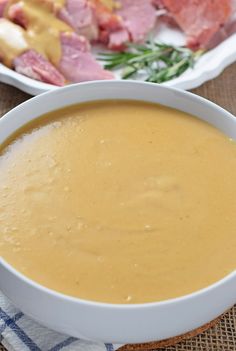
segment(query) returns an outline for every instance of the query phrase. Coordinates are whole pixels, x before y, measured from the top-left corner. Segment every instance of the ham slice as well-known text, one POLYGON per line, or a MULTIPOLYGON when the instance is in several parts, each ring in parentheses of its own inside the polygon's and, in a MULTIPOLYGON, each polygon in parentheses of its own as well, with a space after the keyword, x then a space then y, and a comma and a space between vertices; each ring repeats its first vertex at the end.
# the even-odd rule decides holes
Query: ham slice
POLYGON ((109 41, 108 46, 110 49, 117 50, 121 50, 123 49, 125 44, 131 41, 129 33, 126 29, 121 29, 110 33, 109 37, 109 41))
MULTIPOLYGON (((83 35, 90 40, 98 39, 98 30, 97 21, 95 17, 95 11, 93 7, 88 0, 65 0, 65 5, 62 7, 57 5, 57 1, 51 0, 34 0, 34 4, 38 6, 42 6, 46 7, 49 12, 53 14, 71 27, 79 34, 83 35)), ((0 0, 0 15, 1 13, 1 2, 5 3, 9 3, 8 14, 8 18, 12 19, 13 16, 15 23, 20 15, 20 10, 23 4, 18 0, 11 2, 11 0, 0 0), (19 10, 18 14, 15 13, 19 10)), ((18 21, 23 25, 22 20, 18 21)), ((25 22, 24 26, 26 26, 25 22)))
MULTIPOLYGON (((34 0, 34 3, 40 6, 46 6, 48 10, 64 22, 74 29, 77 34, 85 36, 89 41, 103 43, 111 49, 115 49, 115 50, 124 48, 125 43, 131 40, 130 35, 121 17, 109 8, 105 6, 102 0, 65 0, 64 7, 58 6, 57 1, 51 0, 34 0)), ((11 3, 11 0, 0 0, 0 15, 1 13, 1 6, 4 10, 6 2, 7 3, 12 4, 8 7, 8 18, 26 28, 27 26, 27 20, 22 13, 22 5, 20 0, 15 0, 11 3)))
POLYGON ((156 21, 156 10, 152 3, 152 0, 119 0, 121 7, 116 12, 123 20, 124 26, 128 31, 133 42, 142 42, 146 37, 149 32, 154 28, 156 21))
POLYGON ((107 44, 109 41, 109 35, 117 29, 121 29, 123 24, 121 18, 115 14, 112 10, 105 6, 102 0, 66 0, 64 7, 56 11, 59 18, 71 26, 75 31, 77 33, 84 36, 89 40, 95 41, 99 41, 107 44))
POLYGON ((34 79, 47 83, 59 86, 63 86, 65 83, 65 79, 61 73, 47 60, 40 54, 33 50, 29 50, 18 57, 14 60, 14 67, 17 72, 34 79))
MULTIPOLYGON (((90 45, 88 41, 85 37, 79 35, 73 32, 61 33, 60 39, 61 48, 61 59, 56 68, 69 82, 80 82, 92 80, 100 80, 111 79, 114 77, 112 73, 103 69, 93 56, 90 51, 90 45)), ((9 9, 8 14, 10 16, 11 20, 23 26, 27 30, 28 19, 20 3, 12 5, 9 9)), ((35 72, 31 70, 25 72, 28 73, 34 78, 33 76, 35 72)), ((44 79, 45 82, 46 77, 38 75, 36 79, 40 79, 40 77, 44 79)), ((23 65, 20 69, 23 74, 25 60, 23 65)))
POLYGON ((233 34, 236 32, 236 0, 232 0, 231 7, 231 15, 229 19, 224 25, 225 26, 221 26, 220 30, 216 33, 208 43, 207 46, 208 49, 214 48, 216 46, 233 34))
POLYGON ((113 79, 114 77, 112 73, 103 69, 93 56, 90 51, 90 46, 86 39, 73 33, 68 36, 66 33, 61 35, 62 55, 61 61, 59 67, 60 70, 69 81, 74 82, 81 82, 85 81, 98 80, 113 79))
POLYGON ((61 86, 65 84, 65 79, 61 73, 45 58, 34 50, 30 49, 27 41, 26 32, 23 28, 16 24, 15 24, 4 18, 0 18, 0 60, 10 67, 15 69, 16 71, 34 79, 40 80, 48 83, 56 85, 61 86))
POLYGON ((102 43, 109 47, 110 49, 117 50, 124 48, 125 43, 131 40, 129 33, 121 16, 117 14, 104 4, 103 0, 66 0, 65 6, 58 13, 60 18, 71 26, 78 34, 82 34, 90 41, 102 43))
POLYGON ((118 0, 119 5, 115 12, 115 16, 110 10, 105 8, 98 0, 92 0, 95 6, 100 32, 100 41, 106 44, 111 49, 120 50, 124 48, 127 42, 142 42, 150 31, 154 28, 156 20, 156 10, 151 0, 118 0))
MULTIPOLYGON (((74 29, 77 34, 85 36, 90 41, 98 41, 108 45, 110 32, 111 33, 115 31, 121 29, 123 24, 121 18, 115 14, 102 3, 101 0, 65 0, 65 3, 63 7, 57 5, 57 2, 53 0, 34 0, 38 6, 47 6, 48 10, 53 13, 60 19, 74 29)), ((20 1, 15 1, 8 10, 9 18, 17 22, 21 15, 19 9, 21 5, 20 1)), ((6 3, 10 0, 0 0, 0 10, 1 8, 1 1, 6 3)), ((20 24, 26 26, 21 18, 20 24)))
POLYGON ((178 1, 174 0, 161 0, 164 5, 173 17, 182 30, 187 34, 187 46, 193 49, 206 48, 209 42, 230 17, 232 10, 232 0, 182 0, 178 1))
POLYGON ((84 35, 87 39, 92 40, 96 40, 99 35, 98 30, 98 26, 95 9, 93 5, 87 0, 66 0, 65 5, 62 9, 60 9, 57 16, 68 24, 79 34, 84 35))

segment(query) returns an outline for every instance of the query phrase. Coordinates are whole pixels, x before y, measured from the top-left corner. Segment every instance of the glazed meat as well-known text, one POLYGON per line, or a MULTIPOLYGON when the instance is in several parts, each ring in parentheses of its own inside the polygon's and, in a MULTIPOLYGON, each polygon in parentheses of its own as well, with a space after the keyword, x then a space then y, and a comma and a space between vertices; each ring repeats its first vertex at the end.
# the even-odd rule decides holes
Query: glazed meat
POLYGON ((40 54, 33 50, 29 50, 24 53, 16 58, 15 57, 14 64, 15 70, 20 73, 31 78, 55 85, 59 86, 63 86, 65 83, 65 79, 63 75, 47 60, 40 54))
POLYGON ((98 42, 105 44, 109 48, 115 50, 119 50, 124 48, 124 44, 130 41, 130 37, 129 33, 121 16, 117 15, 115 12, 115 8, 106 6, 102 0, 89 0, 93 5, 97 22, 99 35, 98 42))
POLYGON ((114 77, 112 73, 103 69, 100 65, 95 59, 92 55, 90 51, 90 46, 88 42, 85 38, 72 33, 71 35, 61 34, 62 55, 59 67, 60 72, 62 72, 67 79, 72 82, 80 82, 94 80, 102 80, 111 79, 114 77))
POLYGON ((57 18, 55 4, 51 7, 49 2, 34 0, 32 5, 29 1, 16 1, 8 7, 5 16, 21 29, 24 33, 22 34, 27 43, 27 50, 23 50, 14 60, 13 65, 17 71, 26 75, 32 78, 58 85, 63 85, 65 81, 72 82, 78 82, 95 79, 113 79, 113 74, 103 69, 90 52, 90 45, 87 39, 83 36, 76 34, 71 27, 66 24, 57 18), (47 23, 52 23, 52 31, 48 30, 47 23), (42 6, 38 9, 39 4, 46 7, 42 10, 42 6), (51 66, 54 70, 52 72, 51 66))
POLYGON ((120 0, 121 7, 115 12, 123 19, 125 27, 128 31, 133 42, 142 42, 146 37, 149 32, 154 28, 156 20, 156 11, 153 5, 151 0, 134 0, 136 1, 130 0, 120 0))
POLYGON ((94 40, 98 39, 99 34, 98 25, 95 8, 92 3, 87 0, 66 0, 64 7, 60 8, 57 15, 61 19, 67 23, 79 34, 84 36, 90 40, 94 40))
POLYGON ((6 19, 2 18, 0 20, 0 60, 5 64, 10 67, 14 68, 17 72, 21 73, 31 78, 43 81, 52 84, 56 85, 61 86, 65 84, 65 79, 63 75, 45 58, 41 54, 37 53, 34 49, 31 49, 27 41, 27 36, 25 30, 18 25, 15 24, 6 19))
POLYGON ((158 0, 159 5, 162 3, 172 16, 179 26, 187 35, 187 44, 191 49, 205 48, 213 37, 228 20, 232 12, 232 0, 183 0, 179 1, 173 0, 158 0))
MULTIPOLYGON (((109 48, 114 49, 122 49, 127 42, 136 42, 134 43, 142 42, 146 37, 149 32, 154 28, 156 20, 156 10, 153 5, 151 0, 134 0, 119 0, 119 5, 114 10, 115 15, 109 17, 109 21, 104 21, 105 25, 106 32, 108 33, 108 37, 107 44, 109 48)), ((105 12, 103 10, 99 18, 106 18, 105 12)), ((96 12, 100 11, 99 10, 98 0, 96 3, 96 12)), ((101 29, 103 29, 103 25, 101 25, 101 29)))

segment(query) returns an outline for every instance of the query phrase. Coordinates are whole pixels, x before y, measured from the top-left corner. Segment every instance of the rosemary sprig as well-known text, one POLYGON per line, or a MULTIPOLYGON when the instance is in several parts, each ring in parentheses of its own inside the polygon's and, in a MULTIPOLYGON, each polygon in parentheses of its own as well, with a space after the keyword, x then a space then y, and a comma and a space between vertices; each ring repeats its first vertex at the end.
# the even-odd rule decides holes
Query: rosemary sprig
POLYGON ((146 77, 146 81, 158 83, 162 83, 178 77, 188 69, 193 67, 198 58, 203 54, 203 50, 201 50, 194 52, 185 47, 179 47, 151 41, 149 41, 141 45, 134 44, 128 45, 127 51, 108 53, 102 53, 97 57, 104 62, 104 67, 111 70, 113 69, 122 68, 122 79, 134 78, 139 73, 143 73, 146 77))

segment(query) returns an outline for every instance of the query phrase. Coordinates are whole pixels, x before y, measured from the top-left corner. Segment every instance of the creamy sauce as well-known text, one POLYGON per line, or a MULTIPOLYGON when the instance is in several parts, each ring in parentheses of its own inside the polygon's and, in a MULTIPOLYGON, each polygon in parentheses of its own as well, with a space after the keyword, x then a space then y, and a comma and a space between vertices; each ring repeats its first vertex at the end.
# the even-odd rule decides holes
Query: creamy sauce
POLYGON ((109 101, 79 105, 53 112, 23 129, 3 147, 0 160, 0 254, 11 264, 27 276, 48 287, 70 295, 86 299, 116 303, 138 303, 162 300, 190 293, 217 281, 236 268, 236 215, 236 145, 215 128, 195 118, 181 112, 157 105, 135 102, 109 101))
POLYGON ((62 32, 67 33, 72 33, 72 28, 62 21, 57 18, 55 12, 59 10, 64 5, 64 1, 58 0, 54 4, 46 1, 43 3, 38 0, 11 0, 6 7, 4 14, 4 18, 8 19, 11 5, 18 4, 21 8, 25 20, 27 24, 25 30, 19 26, 8 22, 8 21, 1 20, 0 27, 0 34, 1 52, 3 52, 3 63, 11 68, 14 58, 21 54, 30 48, 34 49, 41 54, 55 65, 58 66, 61 58, 61 48, 60 35, 62 32), (25 45, 21 45, 24 40, 25 45), (10 26, 11 31, 8 30, 10 26), (18 44, 18 37, 20 41, 18 44))
MULTIPOLYGON (((4 19, 0 19, 0 30, 1 60, 7 67, 12 67, 14 59, 29 49, 34 49, 42 55, 57 67, 58 67, 62 55, 61 50, 61 45, 60 36, 61 32, 70 34, 73 30, 68 24, 56 17, 59 12, 66 4, 66 0, 48 0, 44 1, 40 0, 9 0, 4 11, 4 19), (11 6, 16 4, 20 7, 26 24, 26 28, 23 28, 17 24, 12 23, 6 20, 11 18, 11 6)), ((120 7, 119 2, 108 0, 100 0, 101 3, 111 11, 120 7)))

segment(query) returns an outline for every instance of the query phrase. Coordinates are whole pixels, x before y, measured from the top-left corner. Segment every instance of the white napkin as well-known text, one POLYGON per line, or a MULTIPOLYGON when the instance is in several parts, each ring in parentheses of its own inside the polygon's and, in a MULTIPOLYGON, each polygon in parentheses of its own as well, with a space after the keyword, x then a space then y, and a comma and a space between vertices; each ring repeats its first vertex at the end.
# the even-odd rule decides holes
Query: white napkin
POLYGON ((0 342, 5 346, 8 351, 86 351, 116 351, 121 345, 108 344, 88 342, 61 334, 51 330, 47 329, 23 314, 23 313, 13 306, 11 302, 0 292, 0 342))

